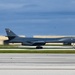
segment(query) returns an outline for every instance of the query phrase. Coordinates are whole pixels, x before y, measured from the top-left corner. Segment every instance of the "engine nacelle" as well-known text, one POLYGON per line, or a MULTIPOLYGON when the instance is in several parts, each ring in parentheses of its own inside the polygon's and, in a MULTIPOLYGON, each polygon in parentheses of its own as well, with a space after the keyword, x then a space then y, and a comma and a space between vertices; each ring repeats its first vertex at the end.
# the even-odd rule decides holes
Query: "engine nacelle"
POLYGON ((71 47, 71 43, 63 43, 63 45, 70 45, 71 47))
POLYGON ((33 44, 29 43, 22 43, 22 45, 31 46, 33 44))
POLYGON ((41 46, 47 44, 43 41, 37 41, 32 44, 34 46, 41 46))

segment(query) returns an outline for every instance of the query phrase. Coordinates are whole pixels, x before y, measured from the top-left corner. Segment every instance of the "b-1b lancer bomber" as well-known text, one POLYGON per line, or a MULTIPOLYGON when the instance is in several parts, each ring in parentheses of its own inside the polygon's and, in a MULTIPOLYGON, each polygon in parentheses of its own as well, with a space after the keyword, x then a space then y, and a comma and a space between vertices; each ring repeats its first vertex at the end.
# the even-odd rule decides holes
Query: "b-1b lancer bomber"
POLYGON ((7 34, 8 40, 5 40, 6 43, 22 43, 22 45, 31 46, 36 46, 36 49, 42 49, 44 47, 41 47, 47 43, 63 43, 65 45, 70 45, 71 43, 75 43, 75 37, 68 37, 54 38, 40 38, 26 37, 21 37, 17 36, 14 32, 7 28, 5 29, 7 34))

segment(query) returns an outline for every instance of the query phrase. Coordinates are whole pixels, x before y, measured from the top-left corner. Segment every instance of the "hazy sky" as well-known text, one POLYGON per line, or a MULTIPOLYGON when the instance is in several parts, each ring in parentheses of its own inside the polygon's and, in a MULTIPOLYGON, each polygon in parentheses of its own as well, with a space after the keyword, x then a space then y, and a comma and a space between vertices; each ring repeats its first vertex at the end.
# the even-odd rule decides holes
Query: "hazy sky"
POLYGON ((47 12, 51 11, 49 12, 56 11, 54 12, 59 11, 75 11, 75 0, 0 0, 0 10, 12 11, 16 12, 14 11, 18 12, 22 12, 26 11, 33 12, 44 12, 42 11, 47 12))
POLYGON ((75 0, 0 0, 0 33, 1 35, 5 35, 6 34, 4 30, 5 28, 9 28, 13 30, 13 31, 19 35, 22 35, 20 34, 28 36, 37 35, 75 35, 75 0))

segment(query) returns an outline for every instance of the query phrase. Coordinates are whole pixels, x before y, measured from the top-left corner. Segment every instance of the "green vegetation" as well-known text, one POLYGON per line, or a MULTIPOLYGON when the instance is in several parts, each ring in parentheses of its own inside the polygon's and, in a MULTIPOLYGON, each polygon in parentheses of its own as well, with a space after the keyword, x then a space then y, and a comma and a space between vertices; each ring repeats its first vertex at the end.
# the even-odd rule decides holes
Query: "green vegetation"
POLYGON ((15 45, 0 45, 0 49, 16 49, 14 48, 19 49, 16 45, 15 45))
POLYGON ((0 53, 53 53, 60 54, 58 53, 67 54, 75 54, 75 50, 0 50, 0 53))
POLYGON ((65 54, 75 54, 75 50, 65 50, 67 49, 64 50, 60 50, 62 49, 58 50, 50 50, 52 49, 48 50, 39 50, 31 48, 29 49, 28 47, 27 51, 25 48, 19 48, 18 46, 6 45, 0 45, 0 50, 1 48, 2 50, 1 49, 0 52, 1 53, 53 53, 60 54, 58 53, 65 54), (14 50, 15 49, 21 49, 19 50, 14 50), (8 50, 3 50, 4 49, 6 49, 8 50), (11 48, 12 50, 10 50, 11 48), (24 51, 24 49, 25 49, 25 50, 24 51))

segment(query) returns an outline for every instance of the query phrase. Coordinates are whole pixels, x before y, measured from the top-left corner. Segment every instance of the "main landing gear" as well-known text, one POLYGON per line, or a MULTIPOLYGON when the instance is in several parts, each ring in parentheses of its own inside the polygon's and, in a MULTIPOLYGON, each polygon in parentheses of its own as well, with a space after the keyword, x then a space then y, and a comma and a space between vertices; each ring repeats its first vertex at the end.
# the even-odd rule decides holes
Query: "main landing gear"
POLYGON ((43 47, 39 46, 37 46, 36 49, 43 49, 43 47))

